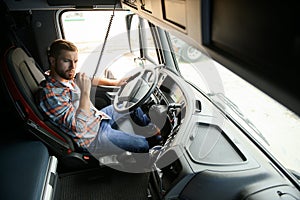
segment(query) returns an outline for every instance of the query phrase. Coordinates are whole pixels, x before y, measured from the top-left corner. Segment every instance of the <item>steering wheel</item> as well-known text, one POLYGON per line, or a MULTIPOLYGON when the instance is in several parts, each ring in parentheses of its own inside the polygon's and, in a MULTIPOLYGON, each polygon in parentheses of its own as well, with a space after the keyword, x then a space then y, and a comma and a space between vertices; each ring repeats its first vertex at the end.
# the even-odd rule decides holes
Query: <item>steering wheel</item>
POLYGON ((142 105, 150 96, 154 90, 157 84, 158 80, 158 69, 152 66, 153 67, 146 66, 138 67, 130 71, 125 77, 129 77, 127 80, 127 84, 121 86, 116 93, 113 103, 114 108, 117 112, 122 113, 128 112, 133 110, 142 105))

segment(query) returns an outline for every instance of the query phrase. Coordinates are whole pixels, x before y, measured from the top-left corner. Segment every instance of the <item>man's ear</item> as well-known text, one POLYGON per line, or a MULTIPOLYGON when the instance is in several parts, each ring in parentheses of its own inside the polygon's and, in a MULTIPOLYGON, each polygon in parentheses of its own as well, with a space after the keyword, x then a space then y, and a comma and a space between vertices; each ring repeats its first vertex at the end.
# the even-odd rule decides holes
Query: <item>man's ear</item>
POLYGON ((51 66, 54 66, 55 64, 55 58, 51 56, 50 58, 49 56, 49 61, 51 66))

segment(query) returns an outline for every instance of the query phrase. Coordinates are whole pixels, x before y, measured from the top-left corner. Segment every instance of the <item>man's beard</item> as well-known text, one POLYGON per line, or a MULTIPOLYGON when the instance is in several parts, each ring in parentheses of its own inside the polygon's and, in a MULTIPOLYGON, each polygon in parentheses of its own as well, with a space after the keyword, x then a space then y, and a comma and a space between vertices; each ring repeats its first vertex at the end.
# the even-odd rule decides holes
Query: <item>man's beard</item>
POLYGON ((75 70, 71 70, 63 71, 57 70, 57 67, 56 70, 55 70, 58 75, 64 79, 69 80, 73 80, 75 76, 75 70))

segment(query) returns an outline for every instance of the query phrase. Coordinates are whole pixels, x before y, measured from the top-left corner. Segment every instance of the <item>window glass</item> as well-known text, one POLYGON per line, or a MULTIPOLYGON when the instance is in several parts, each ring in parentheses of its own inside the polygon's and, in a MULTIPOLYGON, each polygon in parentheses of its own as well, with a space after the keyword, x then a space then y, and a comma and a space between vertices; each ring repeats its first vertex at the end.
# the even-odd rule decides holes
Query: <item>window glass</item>
MULTIPOLYGON (((63 13, 61 18, 62 26, 62 31, 65 39, 74 42, 79 49, 79 59, 77 69, 79 71, 85 72, 90 76, 94 76, 95 70, 99 62, 99 66, 95 75, 98 76, 104 74, 107 67, 109 66, 112 68, 114 67, 110 65, 116 65, 115 61, 122 58, 123 63, 129 61, 133 56, 130 51, 126 27, 125 18, 129 11, 120 11, 116 10, 112 21, 106 43, 105 44, 103 53, 100 62, 99 59, 103 46, 113 11, 111 10, 99 10, 95 11, 68 11, 63 13)), ((116 73, 109 75, 116 79, 127 71, 131 69, 131 65, 122 64, 125 65, 114 72, 116 73)))
POLYGON ((129 71, 138 66, 154 63, 157 64, 158 60, 152 35, 148 22, 142 21, 144 27, 143 32, 147 39, 143 41, 143 53, 141 56, 141 44, 139 36, 140 19, 137 15, 133 15, 130 27, 130 43, 129 43, 126 24, 126 16, 133 14, 129 11, 115 11, 111 26, 109 23, 111 19, 113 12, 112 10, 97 10, 95 11, 67 11, 62 14, 61 23, 62 21, 62 31, 64 38, 73 42, 74 42, 79 49, 79 59, 77 69, 77 71, 85 72, 89 76, 104 76, 108 78, 118 79, 124 76, 129 71), (107 35, 107 39, 105 43, 105 39, 107 35), (108 33, 108 27, 110 28, 108 33), (105 45, 103 50, 103 45, 105 45))
POLYGON ((130 32, 130 40, 131 48, 132 52, 136 58, 140 57, 140 47, 139 30, 139 17, 137 15, 133 15, 131 23, 130 32))
POLYGON ((143 20, 144 28, 145 40, 143 40, 143 46, 145 53, 145 57, 151 61, 156 64, 158 64, 158 57, 156 51, 156 49, 152 33, 151 30, 152 32, 153 27, 151 28, 146 20, 143 20))
POLYGON ((296 152, 300 145, 300 140, 299 136, 300 130, 300 120, 298 116, 285 107, 230 71, 226 68, 209 57, 207 53, 201 53, 175 36, 170 34, 170 39, 178 64, 179 69, 184 78, 191 82, 199 88, 219 105, 222 105, 224 110, 231 115, 239 116, 243 123, 248 125, 251 129, 250 133, 286 167, 293 170, 300 172, 300 162, 298 154, 296 152))

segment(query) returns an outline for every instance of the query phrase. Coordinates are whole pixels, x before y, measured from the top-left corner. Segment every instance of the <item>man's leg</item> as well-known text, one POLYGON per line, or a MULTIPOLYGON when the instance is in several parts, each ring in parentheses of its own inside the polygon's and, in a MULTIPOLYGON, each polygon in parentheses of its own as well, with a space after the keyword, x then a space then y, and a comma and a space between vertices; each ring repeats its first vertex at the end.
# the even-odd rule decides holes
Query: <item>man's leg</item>
POLYGON ((95 142, 97 142, 96 146, 97 145, 96 149, 98 149, 103 152, 110 153, 121 153, 125 151, 123 150, 136 153, 147 153, 149 150, 149 145, 145 137, 138 135, 123 132, 112 128, 109 122, 105 120, 101 122, 101 125, 98 132, 97 138, 95 142))
POLYGON ((118 129, 119 128, 119 124, 122 124, 122 120, 130 120, 132 126, 134 130, 133 134, 145 136, 147 140, 149 143, 150 147, 154 146, 161 143, 162 139, 159 128, 157 128, 157 126, 151 122, 147 115, 143 112, 141 108, 139 106, 137 109, 130 113, 121 114, 116 112, 113 107, 112 105, 106 107, 101 110, 107 114, 112 118, 109 122, 110 126, 114 129, 118 129))
POLYGON ((142 109, 139 107, 135 110, 131 112, 122 114, 115 111, 112 105, 111 105, 100 110, 104 112, 112 118, 111 125, 115 126, 113 124, 113 123, 117 123, 119 121, 131 118, 137 125, 141 126, 145 126, 149 124, 150 123, 150 119, 148 117, 145 113, 143 113, 142 109))
POLYGON ((138 108, 130 113, 131 117, 135 123, 136 123, 141 126, 145 126, 149 124, 150 123, 150 119, 148 117, 142 110, 139 106, 138 108))

